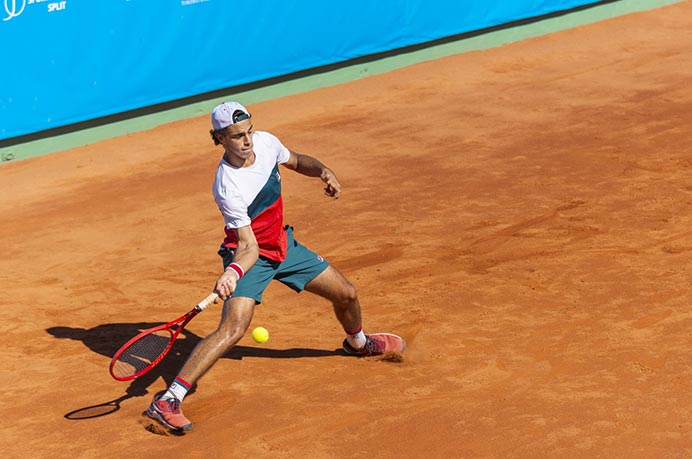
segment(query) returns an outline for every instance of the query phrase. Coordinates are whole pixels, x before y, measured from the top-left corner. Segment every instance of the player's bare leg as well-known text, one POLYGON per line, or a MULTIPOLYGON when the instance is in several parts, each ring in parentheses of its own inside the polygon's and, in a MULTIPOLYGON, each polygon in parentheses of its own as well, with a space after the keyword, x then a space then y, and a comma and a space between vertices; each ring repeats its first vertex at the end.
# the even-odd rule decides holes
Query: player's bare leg
POLYGON ((387 333, 380 333, 365 335, 362 328, 361 308, 356 289, 337 269, 330 265, 327 269, 306 285, 305 290, 323 297, 331 301, 337 318, 347 334, 347 338, 343 341, 343 348, 347 353, 358 356, 366 356, 379 355, 404 352, 406 346, 405 341, 399 336, 387 333))
POLYGON ((345 330, 355 330, 362 326, 361 307, 358 298, 356 289, 337 269, 330 265, 314 279, 305 285, 305 290, 318 295, 331 301, 337 318, 345 330))
POLYGON ((255 299, 244 297, 232 297, 225 301, 220 322, 218 328, 197 344, 179 373, 180 377, 192 384, 196 381, 221 357, 240 341, 249 327, 254 313, 255 299))
POLYGON ((191 386, 224 354, 234 346, 243 337, 249 326, 254 313, 255 303, 254 299, 239 297, 234 297, 224 302, 221 320, 217 329, 206 337, 196 346, 173 383, 163 395, 155 397, 147 410, 146 414, 174 432, 180 433, 192 429, 192 423, 183 415, 180 405, 191 386))

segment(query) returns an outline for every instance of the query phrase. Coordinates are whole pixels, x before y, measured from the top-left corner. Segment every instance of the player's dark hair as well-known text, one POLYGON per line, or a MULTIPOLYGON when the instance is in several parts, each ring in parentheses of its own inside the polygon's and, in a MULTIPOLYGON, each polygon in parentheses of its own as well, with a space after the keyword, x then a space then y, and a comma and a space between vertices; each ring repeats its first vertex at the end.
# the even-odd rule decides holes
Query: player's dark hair
POLYGON ((210 135, 215 145, 220 145, 220 143, 217 138, 216 135, 216 131, 212 129, 211 131, 210 129, 210 135))

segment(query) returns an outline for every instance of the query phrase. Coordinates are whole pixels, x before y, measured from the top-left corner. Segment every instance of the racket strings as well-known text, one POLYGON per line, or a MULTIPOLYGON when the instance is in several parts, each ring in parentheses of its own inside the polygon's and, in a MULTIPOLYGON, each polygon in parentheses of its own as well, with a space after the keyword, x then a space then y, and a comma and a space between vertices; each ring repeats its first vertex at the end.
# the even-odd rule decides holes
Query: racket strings
POLYGON ((120 378, 130 377, 137 374, 152 365, 166 350, 171 342, 173 335, 169 330, 165 329, 143 336, 134 342, 124 350, 114 363, 112 369, 113 375, 120 378))

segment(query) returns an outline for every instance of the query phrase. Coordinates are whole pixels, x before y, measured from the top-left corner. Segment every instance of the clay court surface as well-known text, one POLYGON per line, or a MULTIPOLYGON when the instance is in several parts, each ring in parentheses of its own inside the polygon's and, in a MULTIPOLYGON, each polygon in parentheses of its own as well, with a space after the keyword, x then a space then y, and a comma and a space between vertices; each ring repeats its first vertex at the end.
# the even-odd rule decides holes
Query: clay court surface
POLYGON ((692 308, 692 152, 690 148, 692 117, 692 1, 482 51, 459 55, 334 87, 252 105, 255 128, 276 133, 289 148, 318 157, 335 170, 345 188, 341 200, 325 198, 318 180, 283 172, 286 222, 296 227, 296 237, 338 266, 359 289, 367 330, 402 334, 410 344, 402 362, 348 357, 339 350, 343 335, 328 303, 307 293, 297 294, 277 282, 270 286, 252 324, 269 328, 271 340, 260 346, 247 337, 213 367, 183 404, 196 429, 181 438, 150 433, 141 415, 154 394, 166 387, 193 346, 216 326, 221 305, 214 305, 194 320, 167 360, 148 376, 131 384, 112 380, 106 368, 117 347, 140 330, 178 317, 210 292, 222 266, 216 250, 223 236, 223 222, 209 189, 222 152, 210 142, 208 115, 64 152, 2 165, 0 291, 2 310, 2 456, 10 458, 490 458, 523 457, 692 458, 692 308))

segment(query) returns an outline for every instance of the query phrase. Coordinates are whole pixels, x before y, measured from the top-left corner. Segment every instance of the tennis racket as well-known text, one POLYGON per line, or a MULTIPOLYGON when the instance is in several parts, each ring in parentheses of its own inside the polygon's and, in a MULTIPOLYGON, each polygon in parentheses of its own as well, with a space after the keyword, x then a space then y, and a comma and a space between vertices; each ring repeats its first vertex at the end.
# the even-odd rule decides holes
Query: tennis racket
POLYGON ((113 356, 109 369, 111 376, 115 379, 121 381, 128 381, 139 377, 151 370, 165 357, 172 347, 175 341, 184 328, 194 317, 205 309, 219 297, 216 293, 212 293, 184 315, 173 321, 143 331, 125 343, 113 356))

